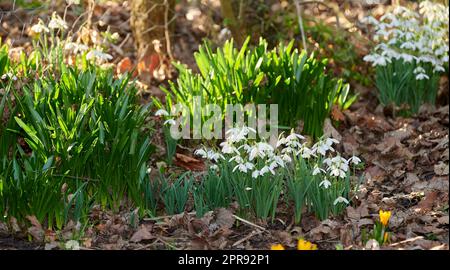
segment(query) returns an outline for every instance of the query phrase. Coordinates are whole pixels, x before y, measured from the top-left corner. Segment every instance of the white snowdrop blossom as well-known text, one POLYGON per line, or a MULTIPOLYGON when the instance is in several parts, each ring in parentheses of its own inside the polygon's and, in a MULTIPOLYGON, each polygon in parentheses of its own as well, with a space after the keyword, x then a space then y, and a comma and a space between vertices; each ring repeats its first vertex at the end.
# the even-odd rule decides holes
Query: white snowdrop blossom
POLYGON ((319 187, 323 187, 323 188, 327 189, 332 185, 330 181, 329 180, 325 178, 319 185, 319 187))
POLYGON ((220 144, 220 145, 222 148, 222 153, 225 154, 232 154, 234 153, 239 154, 239 152, 237 148, 232 143, 228 141, 225 141, 220 144))
POLYGON ((31 28, 31 30, 35 33, 40 33, 44 32, 48 33, 49 31, 49 29, 45 26, 44 22, 40 19, 39 19, 37 24, 33 25, 31 28))
POLYGON ((86 59, 89 60, 96 60, 99 62, 105 62, 110 60, 113 58, 112 55, 105 53, 99 50, 93 49, 91 50, 90 50, 86 56, 86 59))
POLYGON ((176 121, 173 119, 169 119, 165 121, 164 124, 165 125, 170 125, 171 126, 176 125, 176 121))
POLYGON ((72 53, 77 54, 79 52, 84 52, 88 50, 90 48, 86 45, 74 42, 67 42, 64 47, 65 50, 67 51, 74 52, 72 53))
POLYGON ((330 159, 331 158, 327 158, 322 162, 328 166, 327 170, 330 174, 332 176, 336 177, 345 178, 347 174, 348 168, 349 170, 348 161, 340 156, 337 156, 330 159))
POLYGON ((249 155, 249 160, 251 161, 257 157, 262 158, 268 156, 273 153, 274 149, 270 144, 263 142, 258 142, 252 147, 247 150, 247 151, 249 155))
POLYGON ((417 74, 415 78, 417 79, 415 80, 424 80, 424 79, 428 80, 429 78, 429 76, 424 73, 419 73, 421 74, 417 74))
POLYGON ((241 142, 242 141, 247 139, 247 135, 251 132, 256 133, 256 130, 252 129, 254 128, 244 127, 240 127, 242 128, 237 127, 236 128, 232 128, 226 131, 227 139, 229 141, 233 143, 241 142))
POLYGON ((49 28, 52 29, 61 29, 63 30, 68 28, 67 23, 55 12, 53 12, 52 17, 48 25, 49 28))
POLYGON ((237 170, 237 169, 242 172, 247 173, 247 172, 252 170, 254 168, 254 164, 249 162, 245 162, 247 163, 241 163, 235 166, 233 170, 233 172, 237 170))
POLYGON ((314 145, 313 148, 315 151, 323 156, 326 156, 328 151, 334 152, 335 151, 333 147, 331 146, 334 144, 339 143, 336 139, 328 138, 324 140, 321 140, 314 145))
POLYGON ((348 160, 351 161, 352 164, 357 165, 361 162, 361 159, 356 156, 353 156, 348 160))
POLYGON ((321 173, 325 173, 327 172, 323 169, 317 166, 317 164, 316 164, 313 171, 312 175, 314 175, 314 176, 319 174, 321 173))
POLYGON ((315 152, 315 150, 313 150, 307 147, 303 147, 299 152, 298 154, 300 154, 302 158, 306 159, 310 159, 312 157, 316 157, 315 152))
POLYGON ((169 114, 166 110, 162 109, 159 109, 155 114, 155 116, 169 116, 169 114))
POLYGON ((207 150, 203 149, 198 149, 196 150, 195 150, 194 154, 203 158, 206 159, 208 155, 207 152, 207 150))
POLYGON ((339 203, 343 203, 348 205, 349 203, 349 202, 346 198, 342 197, 338 197, 334 202, 333 204, 336 205, 339 203))

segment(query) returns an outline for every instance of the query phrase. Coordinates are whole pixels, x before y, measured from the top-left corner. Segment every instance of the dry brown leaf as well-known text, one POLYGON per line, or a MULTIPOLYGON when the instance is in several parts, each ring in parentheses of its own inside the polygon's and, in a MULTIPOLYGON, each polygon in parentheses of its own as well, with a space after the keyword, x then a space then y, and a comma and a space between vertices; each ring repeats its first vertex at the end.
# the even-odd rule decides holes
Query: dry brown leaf
POLYGON ((32 225, 32 226, 28 228, 28 233, 33 236, 33 237, 36 241, 41 242, 44 240, 45 232, 42 227, 42 226, 35 216, 26 216, 26 217, 30 222, 32 225))
POLYGON ((149 231, 145 225, 143 225, 145 224, 141 225, 140 229, 134 233, 130 240, 132 242, 136 242, 134 243, 140 242, 144 240, 148 240, 155 239, 155 238, 149 231))
POLYGON ((368 181, 372 181, 375 182, 379 181, 383 181, 386 175, 385 171, 383 170, 379 167, 375 165, 375 166, 368 167, 365 171, 365 176, 368 181))
MULTIPOLYGON (((133 64, 130 58, 128 57, 126 57, 122 59, 117 65, 116 71, 118 75, 119 74, 129 73, 131 72, 133 68, 133 64)), ((136 76, 137 76, 137 71, 136 71, 131 75, 136 76)))
POLYGON ((420 201, 417 206, 416 211, 420 211, 422 213, 428 212, 428 211, 432 210, 437 198, 438 194, 438 192, 434 191, 428 193, 423 200, 420 201))
POLYGON ((326 118, 324 123, 323 132, 324 133, 323 136, 325 137, 329 137, 339 140, 337 141, 342 141, 342 137, 338 131, 336 130, 332 124, 330 119, 328 118, 326 118))
POLYGON ((345 120, 345 116, 344 115, 336 104, 332 106, 331 115, 332 118, 336 121, 343 121, 345 120))
POLYGON ((235 220, 235 218, 232 212, 229 210, 225 208, 220 208, 215 211, 215 216, 216 218, 213 224, 218 227, 221 228, 231 229, 233 227, 235 220))
POLYGON ((443 217, 438 218, 438 221, 440 224, 447 225, 449 224, 449 216, 447 215, 445 216, 441 216, 443 217))
POLYGON ((176 152, 174 163, 175 165, 191 171, 204 171, 205 169, 205 165, 203 161, 194 158, 183 154, 177 153, 176 152))
POLYGON ((449 173, 449 164, 443 163, 445 162, 441 162, 438 164, 434 165, 434 170, 435 174, 439 176, 448 175, 449 173))

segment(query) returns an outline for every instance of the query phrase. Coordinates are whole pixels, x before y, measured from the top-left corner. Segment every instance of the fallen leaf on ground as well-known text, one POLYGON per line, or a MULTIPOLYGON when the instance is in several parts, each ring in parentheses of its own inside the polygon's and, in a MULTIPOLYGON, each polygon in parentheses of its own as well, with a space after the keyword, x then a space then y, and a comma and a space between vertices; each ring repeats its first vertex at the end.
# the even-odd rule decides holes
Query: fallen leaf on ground
POLYGON ((150 240, 155 238, 149 231, 145 225, 141 225, 140 229, 134 233, 130 240, 132 242, 140 242, 144 240, 150 240))

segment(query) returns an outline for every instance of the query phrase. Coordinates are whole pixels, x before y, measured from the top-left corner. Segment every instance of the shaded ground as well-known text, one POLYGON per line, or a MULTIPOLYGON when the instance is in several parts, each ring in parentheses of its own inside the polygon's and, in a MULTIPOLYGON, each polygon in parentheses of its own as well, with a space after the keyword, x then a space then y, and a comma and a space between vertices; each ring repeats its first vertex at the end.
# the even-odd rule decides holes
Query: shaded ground
MULTIPOLYGON (((359 173, 362 182, 345 214, 322 222, 311 216, 305 216, 299 226, 294 225, 288 209, 280 205, 277 218, 271 223, 241 220, 233 214, 233 208, 216 210, 199 219, 192 213, 143 220, 139 225, 131 209, 124 208, 118 213, 103 211, 96 207, 92 210, 89 225, 83 230, 80 225, 71 223, 61 232, 45 231, 34 224, 31 228, 21 228, 15 223, 8 227, 0 224, 0 249, 64 248, 64 242, 70 239, 78 239, 83 249, 268 249, 272 243, 280 243, 293 249, 299 236, 318 244, 319 249, 334 249, 338 243, 347 249, 364 249, 363 229, 369 231, 377 217, 379 209, 391 210, 393 214, 390 223, 392 234, 391 243, 383 249, 448 249, 449 235, 448 222, 449 159, 448 136, 449 113, 448 100, 448 81, 444 78, 437 108, 424 106, 416 117, 393 117, 393 109, 380 107, 375 96, 375 89, 354 85, 353 89, 360 93, 359 101, 347 111, 333 114, 334 119, 341 120, 337 129, 328 124, 324 129, 342 142, 337 149, 347 155, 359 155, 365 163, 365 170, 359 173), (27 241, 27 234, 43 233, 46 244, 38 244, 27 241)), ((192 53, 196 50, 201 39, 217 29, 201 28, 207 19, 203 16, 178 16, 177 27, 172 42, 176 58, 193 67, 192 53)), ((102 18, 113 32, 117 30, 122 38, 113 50, 115 64, 126 56, 135 61, 133 42, 128 22, 129 14, 127 7, 112 3, 98 7, 93 15, 95 19, 102 18)), ((10 38, 15 40, 14 46, 30 47, 30 42, 23 29, 37 13, 42 14, 39 10, 11 10, 9 4, 1 3, 0 7, 3 11, 0 30, 2 41, 10 38)), ((160 93, 157 87, 162 82, 152 81, 144 92, 144 98, 160 93)), ((178 14, 187 15, 190 9, 180 4, 177 8, 178 14)), ((76 18, 68 16, 68 21, 76 18)))

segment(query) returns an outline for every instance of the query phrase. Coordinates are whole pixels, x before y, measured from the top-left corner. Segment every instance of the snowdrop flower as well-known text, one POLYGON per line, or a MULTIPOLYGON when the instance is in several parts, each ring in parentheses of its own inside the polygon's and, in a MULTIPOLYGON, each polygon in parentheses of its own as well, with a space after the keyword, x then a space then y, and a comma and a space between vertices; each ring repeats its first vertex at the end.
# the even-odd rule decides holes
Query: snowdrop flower
POLYGON ((236 165, 233 169, 233 173, 234 172, 238 169, 239 169, 239 171, 246 173, 247 173, 248 170, 246 166, 244 165, 246 164, 240 164, 236 165))
POLYGON ((312 156, 316 157, 317 156, 313 153, 316 151, 310 149, 306 147, 303 147, 301 150, 301 157, 305 159, 308 159, 312 157, 312 156))
POLYGON ((316 143, 314 146, 315 151, 322 155, 322 156, 326 156, 327 151, 329 151, 334 152, 334 148, 331 146, 335 143, 340 143, 336 139, 328 138, 324 141, 322 140, 316 143))
POLYGON ((339 141, 335 139, 331 138, 327 138, 326 140, 326 144, 329 146, 332 146, 334 144, 339 144, 339 141))
POLYGON ((256 158, 257 157, 263 158, 265 157, 274 151, 273 147, 271 145, 264 142, 257 142, 248 152, 250 161, 256 158))
POLYGON ((239 153, 236 147, 231 143, 229 141, 225 141, 226 142, 222 142, 220 145, 222 148, 222 153, 227 154, 231 154, 235 153, 239 154, 239 153))
POLYGON ((292 162, 292 158, 288 155, 282 155, 281 157, 283 161, 287 163, 291 163, 292 162))
POLYGON ((388 58, 384 58, 386 57, 380 55, 380 57, 379 57, 373 62, 373 66, 386 66, 389 61, 389 63, 391 62, 388 58))
POLYGON ((331 182, 327 179, 325 178, 319 185, 319 187, 323 187, 323 188, 327 189, 331 186, 331 182))
POLYGON ((215 164, 211 165, 209 168, 212 170, 217 172, 218 170, 219 172, 219 166, 215 164))
POLYGON ((256 170, 252 172, 252 178, 256 178, 255 179, 259 177, 260 173, 260 171, 258 170, 256 170))
POLYGON ((327 170, 329 171, 331 176, 340 177, 340 178, 344 178, 346 177, 346 173, 349 169, 348 165, 348 161, 343 158, 339 156, 337 156, 330 159, 329 157, 322 162, 328 166, 327 170))
POLYGON ((404 43, 399 47, 402 49, 408 49, 412 50, 416 49, 416 47, 414 43, 410 42, 406 42, 404 43))
POLYGON ((417 79, 415 80, 424 80, 424 79, 428 80, 429 78, 429 76, 424 73, 419 73, 421 74, 417 74, 415 78, 417 79))
POLYGON ((201 157, 205 159, 206 159, 208 155, 207 156, 207 151, 204 149, 197 149, 196 151, 195 149, 194 155, 200 156, 201 157))
POLYGON ((286 141, 288 142, 292 141, 296 141, 305 139, 305 137, 301 135, 295 133, 293 129, 292 130, 290 135, 286 137, 286 141))
POLYGON ((171 126, 176 125, 176 121, 173 119, 169 119, 165 121, 164 124, 164 125, 168 125, 167 124, 171 126))
POLYGON ((88 50, 90 48, 86 45, 73 42, 69 42, 67 43, 66 43, 64 48, 65 48, 66 51, 72 51, 73 53, 84 52, 88 50))
POLYGON ((159 109, 155 114, 155 116, 169 116, 169 114, 166 110, 162 109, 159 109))
POLYGON ((314 167, 314 169, 312 175, 315 175, 313 176, 320 174, 321 172, 326 173, 326 171, 319 167, 318 167, 317 163, 314 167))
POLYGON ((401 57, 404 61, 404 62, 408 63, 412 63, 415 59, 415 57, 409 54, 403 53, 402 52, 401 57))
POLYGON ((229 159, 230 162, 234 162, 233 161, 237 163, 244 163, 244 162, 243 158, 239 155, 237 155, 229 159))
POLYGON ((86 55, 86 59, 89 60, 95 59, 99 61, 100 62, 108 61, 112 59, 113 58, 112 55, 105 53, 99 50, 93 49, 86 55))
POLYGON ((274 175, 275 175, 275 171, 269 166, 264 166, 260 171, 260 175, 263 176, 267 173, 269 173, 269 172, 273 174, 274 175))
POLYGON ((363 60, 367 62, 375 62, 376 58, 380 55, 373 54, 369 54, 369 55, 364 56, 363 60))
POLYGON ((237 165, 237 166, 234 167, 233 172, 235 172, 238 168, 239 170, 240 171, 246 173, 250 170, 252 170, 254 168, 254 164, 249 162, 248 162, 244 164, 241 164, 243 163, 237 165))
POLYGON ((212 151, 214 150, 209 150, 207 153, 207 157, 208 159, 213 161, 216 162, 220 159, 225 159, 225 157, 219 153, 212 151))
POLYGON ((66 29, 68 28, 66 23, 60 16, 55 13, 57 12, 53 12, 52 17, 52 18, 49 23, 48 26, 50 29, 66 29))
POLYGON ((415 68, 413 72, 415 74, 421 73, 425 73, 425 69, 423 69, 423 68, 419 66, 415 68))
POLYGON ((283 167, 285 167, 285 161, 282 156, 274 155, 270 158, 269 162, 275 163, 280 166, 283 167))
POLYGON ((48 33, 49 31, 49 29, 45 26, 44 22, 40 19, 39 19, 37 24, 33 25, 31 28, 31 30, 35 33, 40 33, 44 32, 48 33))
POLYGON ((434 67, 433 72, 437 73, 441 72, 445 72, 445 68, 442 66, 435 66, 435 69, 434 67))
POLYGON ((224 156, 219 153, 216 153, 216 152, 212 150, 208 150, 203 148, 204 149, 197 149, 194 153, 194 154, 203 158, 206 159, 216 162, 220 159, 225 159, 224 156))
POLYGON ((245 127, 237 128, 232 128, 226 131, 227 139, 228 140, 233 143, 234 143, 247 140, 247 135, 251 132, 256 133, 256 130, 252 128, 247 127, 243 126, 245 127))
POLYGON ((334 202, 333 204, 336 205, 339 203, 344 203, 348 205, 349 203, 349 202, 346 198, 342 197, 338 197, 334 202))
POLYGON ((349 160, 350 161, 355 165, 358 165, 361 161, 361 159, 356 156, 352 156, 349 160))

